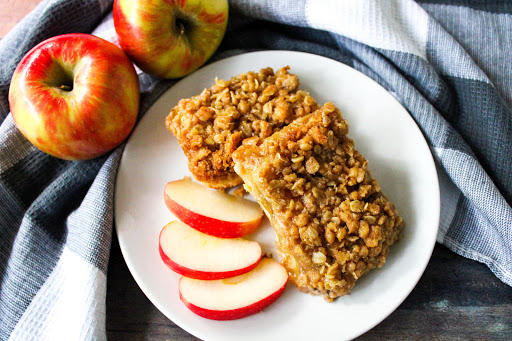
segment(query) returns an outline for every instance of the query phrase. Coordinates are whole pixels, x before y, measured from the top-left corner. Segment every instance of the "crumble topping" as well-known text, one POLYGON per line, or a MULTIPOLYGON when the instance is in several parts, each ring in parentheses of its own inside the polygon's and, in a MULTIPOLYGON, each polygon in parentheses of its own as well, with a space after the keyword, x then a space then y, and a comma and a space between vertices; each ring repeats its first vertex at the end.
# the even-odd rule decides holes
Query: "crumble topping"
POLYGON ((297 75, 288 73, 289 67, 284 67, 275 72, 270 68, 261 69, 258 73, 250 72, 226 80, 216 79, 215 84, 209 89, 204 89, 201 94, 188 99, 183 99, 174 107, 166 118, 165 125, 177 138, 188 160, 189 169, 196 179, 213 188, 223 189, 242 184, 242 180, 233 170, 232 154, 246 139, 248 144, 256 142, 269 136, 297 118, 309 114, 318 108, 316 101, 305 91, 299 89, 299 80, 297 75))
POLYGON ((348 126, 337 108, 330 102, 314 113, 295 120, 289 125, 264 140, 247 140, 233 155, 235 170, 245 182, 244 186, 258 201, 271 221, 277 235, 277 246, 282 255, 282 262, 289 272, 290 277, 301 291, 322 295, 328 301, 349 293, 358 278, 373 268, 382 266, 385 262, 391 246, 398 238, 404 224, 394 205, 383 194, 377 181, 370 174, 367 161, 354 147, 353 141, 347 137, 348 126))

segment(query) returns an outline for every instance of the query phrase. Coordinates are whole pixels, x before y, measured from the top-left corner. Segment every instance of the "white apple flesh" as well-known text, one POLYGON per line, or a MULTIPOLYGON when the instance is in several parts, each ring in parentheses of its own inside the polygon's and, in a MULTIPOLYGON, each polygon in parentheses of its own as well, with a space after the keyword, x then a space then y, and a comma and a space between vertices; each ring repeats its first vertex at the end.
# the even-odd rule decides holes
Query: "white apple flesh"
POLYGON ((180 298, 189 309, 196 314, 205 318, 216 320, 231 320, 245 317, 257 313, 275 301, 284 291, 288 278, 285 268, 275 261, 268 258, 263 258, 255 269, 245 274, 235 277, 221 280, 207 281, 181 277, 179 285, 180 298))
POLYGON ((166 265, 179 274, 192 278, 210 280, 232 277, 245 273, 256 267, 261 258, 262 252, 261 247, 257 242, 243 239, 223 239, 204 234, 179 221, 173 221, 165 226, 162 230, 159 239, 159 249, 161 257, 166 265))
POLYGON ((223 238, 237 238, 252 233, 260 226, 263 215, 263 210, 256 202, 215 190, 210 189, 198 183, 194 182, 189 178, 170 182, 165 186, 164 197, 166 205, 177 218, 191 227, 197 230, 210 235, 223 238))

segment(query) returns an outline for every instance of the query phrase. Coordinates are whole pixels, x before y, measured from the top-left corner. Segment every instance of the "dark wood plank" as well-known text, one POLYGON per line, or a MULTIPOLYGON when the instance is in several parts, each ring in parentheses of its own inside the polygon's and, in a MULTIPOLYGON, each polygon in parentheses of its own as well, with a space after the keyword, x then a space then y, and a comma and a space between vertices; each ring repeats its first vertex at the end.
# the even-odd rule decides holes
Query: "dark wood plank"
MULTIPOLYGON (((436 245, 432 258, 424 274, 414 290, 398 309, 380 324, 362 336, 357 340, 512 340, 512 288, 506 285, 496 278, 485 265, 460 257, 441 245, 436 245)), ((109 340, 164 340, 189 341, 197 339, 176 326, 155 308, 138 287, 128 270, 120 252, 118 241, 114 237, 109 268, 107 290, 107 333, 109 340)))
POLYGON ((0 0, 0 38, 4 37, 16 24, 43 0, 0 0))
POLYGON ((400 307, 384 321, 363 336, 361 340, 403 339, 450 340, 512 340, 512 289, 495 277, 485 265, 460 257, 441 245, 436 245, 433 256, 424 274, 413 291, 400 307))

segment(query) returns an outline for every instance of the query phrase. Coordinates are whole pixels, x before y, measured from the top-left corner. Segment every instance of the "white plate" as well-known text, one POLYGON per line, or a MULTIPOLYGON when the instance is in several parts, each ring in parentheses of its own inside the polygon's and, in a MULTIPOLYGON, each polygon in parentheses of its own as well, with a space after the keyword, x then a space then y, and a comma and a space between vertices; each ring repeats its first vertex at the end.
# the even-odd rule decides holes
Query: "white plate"
MULTIPOLYGON (((365 75, 339 62, 315 55, 288 51, 268 51, 239 55, 210 64, 182 80, 166 92, 147 112, 134 131, 124 151, 117 177, 115 200, 115 222, 121 250, 130 271, 142 290, 158 309, 181 328, 204 340, 318 340, 322 338, 329 340, 352 339, 374 327, 398 307, 412 290, 423 273, 432 253, 438 228, 440 204, 438 180, 432 156, 422 134, 408 113, 391 94, 365 75), (199 94, 204 88, 212 85, 215 77, 226 79, 237 74, 270 66, 276 69, 285 65, 291 66, 290 72, 298 74, 302 88, 308 90, 320 104, 330 100, 339 107, 350 126, 349 136, 354 139, 356 148, 366 157, 373 175, 378 179, 385 194, 396 204, 406 223, 403 239, 392 248, 387 263, 380 269, 372 271, 360 279, 350 295, 338 299, 333 303, 326 303, 322 298, 300 293, 290 284, 282 297, 262 312, 243 319, 232 321, 213 321, 194 315, 180 302, 178 292, 178 276, 163 264, 158 253, 158 236, 162 227, 175 218, 166 208, 163 198, 164 184, 189 174, 186 159, 176 139, 164 128, 164 120, 169 111, 180 99, 199 94)), ((276 255, 273 231, 266 219, 255 239, 261 242, 263 249, 276 255)))

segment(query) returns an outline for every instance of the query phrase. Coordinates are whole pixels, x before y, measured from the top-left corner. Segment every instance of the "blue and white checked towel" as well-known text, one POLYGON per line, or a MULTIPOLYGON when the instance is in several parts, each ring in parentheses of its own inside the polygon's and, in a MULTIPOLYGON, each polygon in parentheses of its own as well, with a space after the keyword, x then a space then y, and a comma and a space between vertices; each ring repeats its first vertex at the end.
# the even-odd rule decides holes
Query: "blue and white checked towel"
MULTIPOLYGON (((440 177, 442 208, 438 241, 463 256, 485 263, 505 283, 512 285, 512 7, 510 1, 448 0, 429 0, 417 2, 410 0, 281 0, 232 0, 230 22, 223 44, 214 58, 218 59, 245 51, 278 49, 303 51, 323 55, 350 65, 374 79, 395 95, 408 110, 422 130, 435 156, 440 177)), ((106 274, 113 224, 112 210, 114 181, 122 147, 108 155, 91 161, 73 162, 59 160, 41 153, 26 141, 18 131, 9 112, 7 97, 10 78, 18 62, 28 50, 39 42, 54 35, 72 32, 91 32, 116 43, 111 13, 112 0, 45 0, 0 42, 0 340, 105 340, 105 312, 106 274)), ((158 80, 140 72, 142 98, 141 115, 174 82, 158 80)))

